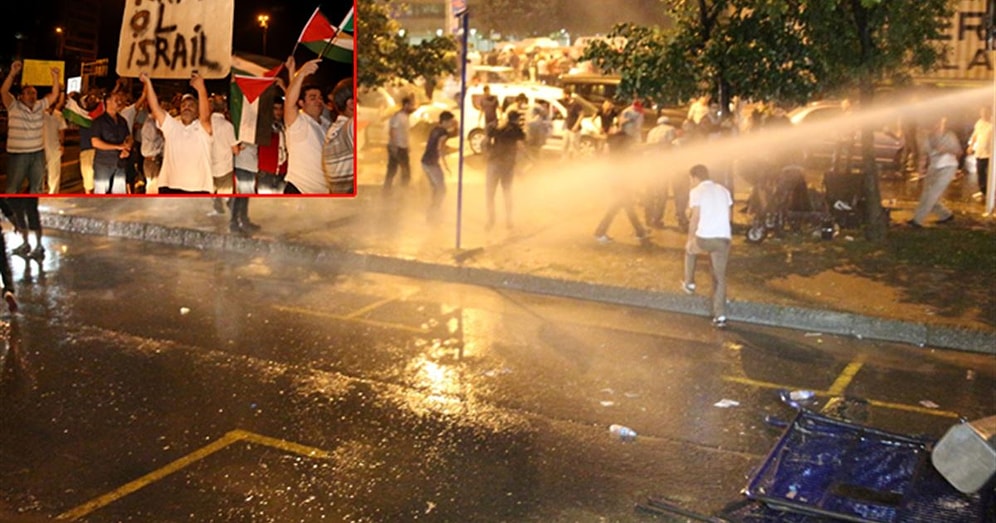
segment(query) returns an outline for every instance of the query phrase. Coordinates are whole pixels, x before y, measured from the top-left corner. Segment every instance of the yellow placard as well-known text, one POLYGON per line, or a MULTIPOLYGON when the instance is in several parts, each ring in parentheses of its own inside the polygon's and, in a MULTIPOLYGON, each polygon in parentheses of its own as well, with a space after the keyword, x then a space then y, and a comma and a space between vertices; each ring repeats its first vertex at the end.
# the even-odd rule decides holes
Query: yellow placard
POLYGON ((125 2, 116 69, 117 74, 122 77, 136 77, 145 71, 151 78, 172 79, 189 78, 194 71, 208 79, 223 78, 229 74, 231 65, 234 0, 176 0, 168 1, 136 0, 125 2))
POLYGON ((51 69, 56 67, 59 71, 60 84, 64 86, 65 78, 65 65, 64 61, 38 60, 27 59, 23 61, 23 68, 21 74, 21 85, 44 86, 51 86, 52 82, 51 69))

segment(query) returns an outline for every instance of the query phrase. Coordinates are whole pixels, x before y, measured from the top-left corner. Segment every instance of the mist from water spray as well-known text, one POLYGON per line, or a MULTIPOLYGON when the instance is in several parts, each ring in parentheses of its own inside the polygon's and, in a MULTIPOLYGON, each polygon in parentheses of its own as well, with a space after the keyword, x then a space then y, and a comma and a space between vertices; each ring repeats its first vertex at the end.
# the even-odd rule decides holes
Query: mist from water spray
MULTIPOLYGON (((751 164, 777 166, 764 174, 775 174, 781 167, 776 159, 796 155, 815 142, 833 140, 845 133, 857 132, 864 128, 879 130, 896 127, 900 118, 916 118, 920 132, 929 132, 942 116, 971 114, 973 123, 980 107, 994 104, 994 87, 986 87, 955 91, 910 102, 878 103, 869 108, 855 107, 852 113, 821 121, 754 131, 750 133, 712 140, 702 139, 658 152, 643 146, 627 156, 600 155, 592 158, 566 160, 545 160, 536 168, 515 175, 513 220, 519 235, 529 235, 562 223, 585 223, 591 233, 621 187, 639 190, 654 180, 670 176, 688 176, 689 169, 696 164, 704 164, 715 174, 723 170, 732 177, 733 171, 751 164)), ((427 194, 413 195, 401 204, 384 210, 399 216, 378 228, 375 221, 369 233, 379 232, 378 242, 394 238, 401 252, 424 248, 428 244, 440 249, 453 248, 457 189, 455 181, 450 177, 444 206, 448 214, 443 223, 426 223, 427 194), (437 234, 426 236, 424 228, 434 228, 437 234), (411 235, 404 232, 405 227, 412 227, 411 235)), ((497 223, 495 231, 484 233, 485 192, 482 173, 465 176, 462 233, 467 245, 480 245, 482 236, 489 242, 499 242, 505 213, 501 190, 496 197, 497 223)), ((413 181, 420 181, 425 175, 416 160, 413 166, 413 181)), ((737 179, 735 198, 751 187, 737 179)), ((454 154, 449 160, 453 173, 458 169, 454 154)), ((617 221, 626 219, 621 213, 617 221)))

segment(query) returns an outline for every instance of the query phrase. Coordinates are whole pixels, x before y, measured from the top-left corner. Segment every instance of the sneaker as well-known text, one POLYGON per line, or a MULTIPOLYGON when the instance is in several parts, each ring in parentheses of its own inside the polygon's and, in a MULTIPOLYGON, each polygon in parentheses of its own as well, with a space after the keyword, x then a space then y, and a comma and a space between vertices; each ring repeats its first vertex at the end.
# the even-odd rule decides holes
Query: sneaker
POLYGON ((919 229, 923 228, 923 225, 912 219, 908 221, 907 220, 907 224, 913 228, 919 229))
POLYGON ((714 327, 719 328, 725 328, 727 325, 727 318, 724 316, 720 316, 713 318, 712 323, 714 327))
POLYGON ((32 250, 27 255, 28 258, 33 259, 37 261, 42 261, 45 257, 45 250, 40 244, 32 250))
POLYGON ((614 240, 613 239, 607 235, 603 234, 604 235, 596 236, 596 241, 601 244, 606 244, 610 243, 614 240))
POLYGON ((8 308, 11 313, 16 313, 18 309, 18 305, 15 297, 12 291, 9 290, 4 292, 3 296, 8 308))
POLYGON ((694 295, 696 291, 696 285, 693 283, 687 283, 683 281, 681 283, 682 289, 686 294, 690 295, 694 295))
POLYGON ((947 217, 936 222, 938 224, 944 224, 952 222, 954 219, 954 214, 952 213, 947 217))
POLYGON ((17 248, 12 249, 12 254, 24 257, 29 253, 31 249, 29 244, 25 242, 17 248))

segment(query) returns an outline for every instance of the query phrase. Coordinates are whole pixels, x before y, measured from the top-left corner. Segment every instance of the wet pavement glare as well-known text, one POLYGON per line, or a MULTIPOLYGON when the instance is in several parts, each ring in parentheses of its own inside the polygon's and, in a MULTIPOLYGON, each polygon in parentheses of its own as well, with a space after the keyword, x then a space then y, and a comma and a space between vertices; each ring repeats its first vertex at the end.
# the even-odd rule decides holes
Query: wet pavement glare
MULTIPOLYGON (((943 407, 974 419, 988 413, 996 373, 982 356, 929 352, 915 348, 743 326, 716 332, 702 318, 367 273, 343 273, 333 266, 259 256, 183 250, 126 241, 54 234, 47 239, 50 255, 41 267, 13 259, 22 312, 5 323, 0 414, 0 519, 55 518, 176 462, 183 466, 79 515, 80 521, 643 521, 632 505, 649 495, 666 495, 699 512, 713 512, 737 497, 747 475, 779 436, 762 422, 765 415, 791 416, 772 391, 744 380, 827 390, 855 355, 865 355, 867 370, 854 379, 855 392, 914 406, 926 394, 943 407), (192 458, 236 429, 273 439, 235 439, 214 452, 192 458), (607 434, 611 423, 628 424, 640 434, 635 443, 622 443, 607 434), (724 397, 740 402, 736 409, 713 406, 724 397), (307 455, 294 445, 320 450, 328 456, 307 455), (906 386, 913 378, 925 384, 916 394, 906 386)), ((886 429, 939 435, 955 420, 905 411, 874 408, 868 420, 886 429)))

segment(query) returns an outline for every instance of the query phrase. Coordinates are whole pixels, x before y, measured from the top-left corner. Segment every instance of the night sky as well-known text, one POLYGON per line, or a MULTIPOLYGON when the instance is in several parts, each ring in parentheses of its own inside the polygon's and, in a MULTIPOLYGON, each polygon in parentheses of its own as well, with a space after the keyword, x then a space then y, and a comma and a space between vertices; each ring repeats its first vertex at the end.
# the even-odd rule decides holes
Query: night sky
MULTIPOLYGON (((270 25, 267 36, 267 56, 283 61, 289 55, 302 29, 316 7, 320 6, 322 11, 333 25, 338 25, 353 4, 353 0, 294 1, 262 0, 236 0, 233 29, 233 50, 237 52, 259 54, 263 52, 262 31, 257 22, 257 16, 264 13, 270 15, 270 25)), ((30 0, 26 2, 19 2, 15 10, 5 10, 5 17, 0 17, 0 67, 5 73, 18 50, 16 34, 21 33, 21 58, 56 59, 56 40, 54 28, 61 25, 73 31, 73 21, 67 21, 59 6, 64 3, 57 0, 30 0)), ((100 0, 100 36, 98 57, 110 59, 113 73, 125 0, 100 0)), ((324 60, 318 74, 323 77, 340 78, 352 75, 352 66, 324 60)), ((299 61, 317 56, 304 48, 295 53, 299 61)))

